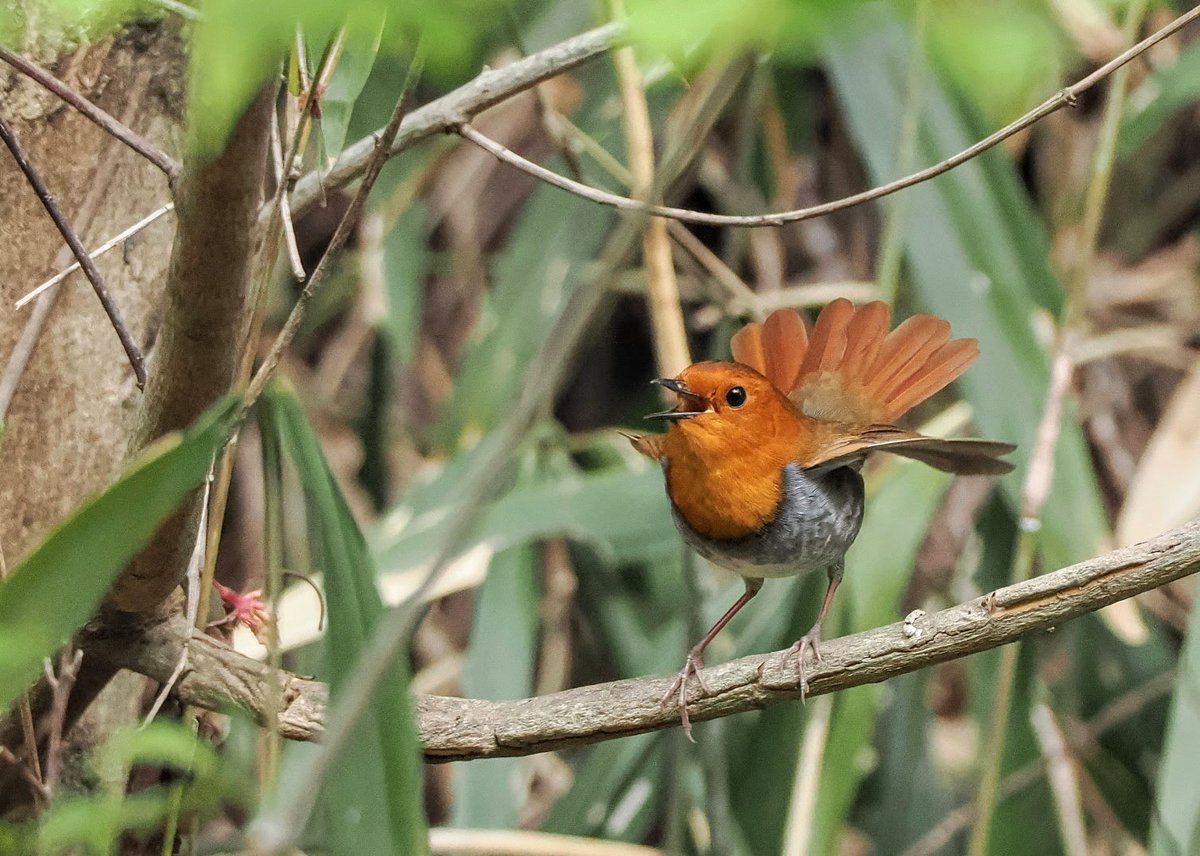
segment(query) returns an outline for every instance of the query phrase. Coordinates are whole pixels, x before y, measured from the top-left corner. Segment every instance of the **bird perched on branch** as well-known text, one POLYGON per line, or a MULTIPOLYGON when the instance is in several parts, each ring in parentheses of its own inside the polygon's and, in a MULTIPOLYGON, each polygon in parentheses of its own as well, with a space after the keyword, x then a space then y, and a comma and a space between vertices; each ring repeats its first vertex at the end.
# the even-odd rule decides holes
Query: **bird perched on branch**
POLYGON ((689 366, 676 377, 653 381, 680 396, 676 408, 646 417, 669 422, 667 434, 630 438, 637 450, 661 462, 676 525, 687 543, 705 558, 744 577, 745 592, 691 650, 664 702, 677 693, 683 727, 690 737, 686 690, 692 676, 707 694, 700 673, 703 650, 740 609, 760 591, 764 579, 825 571, 828 588, 813 628, 792 646, 802 693, 807 692, 805 653, 820 659, 821 627, 843 574, 845 553, 860 531, 865 496, 860 470, 867 453, 881 451, 913 458, 944 471, 961 474, 998 474, 1010 471, 1013 465, 999 458, 1016 447, 1003 441, 931 438, 894 425, 903 414, 956 379, 979 355, 975 339, 950 340, 949 323, 932 315, 915 315, 890 331, 890 309, 878 301, 857 308, 842 298, 824 307, 810 334, 796 311, 781 310, 740 330, 731 341, 734 362, 706 361, 689 366))

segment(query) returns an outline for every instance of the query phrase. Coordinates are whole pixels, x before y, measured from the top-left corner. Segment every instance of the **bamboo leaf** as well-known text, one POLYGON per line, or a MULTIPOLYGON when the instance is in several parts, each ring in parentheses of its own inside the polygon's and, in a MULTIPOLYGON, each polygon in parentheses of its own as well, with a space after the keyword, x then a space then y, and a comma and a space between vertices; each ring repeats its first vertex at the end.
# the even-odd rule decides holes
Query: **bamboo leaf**
MULTIPOLYGON (((427 834, 422 805, 422 776, 405 660, 395 662, 388 676, 383 680, 369 714, 365 716, 330 777, 324 796, 327 847, 334 853, 422 853, 427 851, 427 834)), ((306 496, 313 563, 323 571, 328 605, 328 626, 323 657, 334 700, 346 689, 345 676, 351 673, 383 612, 373 561, 324 456, 320 443, 292 391, 278 383, 264 395, 262 407, 263 431, 277 431, 288 456, 297 469, 306 496)))
MULTIPOLYGON (((994 150, 939 177, 906 190, 911 214, 906 220, 903 239, 911 271, 910 283, 920 304, 952 321, 956 334, 978 338, 982 357, 956 384, 973 408, 980 435, 1017 443, 1017 472, 1003 480, 1005 496, 1017 508, 1020 486, 1034 442, 1037 419, 1030 415, 1041 413, 1049 374, 1047 355, 1034 337, 1031 321, 1040 313, 1059 311, 1062 288, 1048 264, 1049 246, 1044 229, 1015 177, 1013 166, 994 150)), ((910 41, 890 9, 879 3, 857 8, 854 27, 841 28, 828 42, 823 57, 853 135, 874 183, 891 180, 905 94, 901 89, 910 60, 910 41)), ((1068 411, 1057 448, 1054 484, 1046 506, 1040 543, 1047 565, 1061 566, 1091 557, 1100 550, 1107 528, 1084 438, 1072 412, 1068 411)), ((966 148, 980 136, 928 73, 918 136, 918 163, 934 164, 966 148)))
POLYGON ((227 399, 213 406, 186 432, 165 437, 146 450, 110 488, 88 502, 47 536, 0 586, 0 710, 6 709, 41 671, 43 659, 53 654, 94 612, 126 563, 148 542, 162 522, 207 478, 213 458, 231 433, 237 410, 237 400, 227 399))

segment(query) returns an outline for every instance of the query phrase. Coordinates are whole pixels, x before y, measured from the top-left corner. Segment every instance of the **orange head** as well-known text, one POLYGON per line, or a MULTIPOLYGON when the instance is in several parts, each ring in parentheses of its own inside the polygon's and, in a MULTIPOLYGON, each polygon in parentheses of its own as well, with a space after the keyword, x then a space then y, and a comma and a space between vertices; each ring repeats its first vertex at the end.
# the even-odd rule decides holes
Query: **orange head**
POLYGON ((679 395, 680 401, 676 408, 645 417, 670 421, 664 453, 682 453, 686 450, 699 455, 730 455, 743 453, 747 446, 756 446, 780 433, 781 424, 793 438, 795 423, 804 418, 788 398, 758 371, 738 363, 707 361, 691 365, 674 378, 662 378, 652 381, 679 395))
POLYGON ((646 452, 666 462, 668 491, 677 509, 694 529, 713 538, 737 538, 757 530, 774 516, 781 498, 783 466, 796 458, 796 450, 815 421, 803 415, 789 399, 758 371, 737 363, 711 361, 694 364, 674 378, 654 381, 680 396, 677 408, 647 417, 670 421, 668 433, 660 438, 641 438, 646 452))

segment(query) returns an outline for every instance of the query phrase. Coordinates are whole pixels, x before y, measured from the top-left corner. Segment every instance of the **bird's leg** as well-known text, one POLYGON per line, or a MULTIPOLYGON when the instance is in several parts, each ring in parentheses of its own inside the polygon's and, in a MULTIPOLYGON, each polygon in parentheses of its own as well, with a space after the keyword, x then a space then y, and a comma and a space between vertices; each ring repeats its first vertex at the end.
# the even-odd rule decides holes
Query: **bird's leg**
POLYGON ((689 678, 694 676, 701 689, 702 697, 708 695, 709 691, 701 676, 703 664, 702 654, 708 645, 729 622, 761 589, 764 580, 753 578, 745 578, 745 591, 689 652, 683 668, 671 686, 663 696, 659 703, 664 704, 677 693, 683 730, 688 739, 694 741, 691 735, 691 724, 687 709, 687 688, 689 678))
POLYGON ((828 569, 828 586, 816 621, 809 631, 790 647, 784 658, 795 653, 797 660, 797 666, 802 702, 809 691, 804 661, 806 651, 811 650, 816 661, 822 661, 818 644, 821 640, 821 627, 843 575, 845 562, 839 561, 828 569))

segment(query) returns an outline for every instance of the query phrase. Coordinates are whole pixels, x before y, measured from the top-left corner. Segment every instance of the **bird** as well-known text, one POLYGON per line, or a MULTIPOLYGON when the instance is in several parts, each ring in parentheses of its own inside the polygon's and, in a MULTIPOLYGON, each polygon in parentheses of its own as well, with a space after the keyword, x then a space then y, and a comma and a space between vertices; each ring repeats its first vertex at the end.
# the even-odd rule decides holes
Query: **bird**
POLYGON ((813 627, 786 652, 794 657, 802 699, 809 692, 804 655, 820 660, 821 628, 844 572, 844 557, 860 530, 864 507, 863 462, 872 451, 902 455, 955 474, 1003 474, 1014 466, 1000 457, 1015 450, 1014 444, 991 440, 933 438, 895 425, 902 415, 958 378, 980 354, 976 339, 950 339, 950 323, 932 314, 913 315, 891 330, 891 309, 881 300, 857 306, 839 298, 821 310, 810 333, 796 310, 776 310, 762 322, 746 325, 731 337, 732 361, 695 362, 674 377, 651 381, 679 396, 676 407, 645 417, 668 423, 666 434, 627 435, 638 451, 661 464, 674 522, 684 541, 705 559, 743 577, 745 591, 690 651, 663 704, 677 695, 683 731, 692 740, 687 706, 689 682, 694 677, 703 696, 710 693, 701 676, 704 649, 762 587, 765 579, 825 571, 826 591, 813 627))

